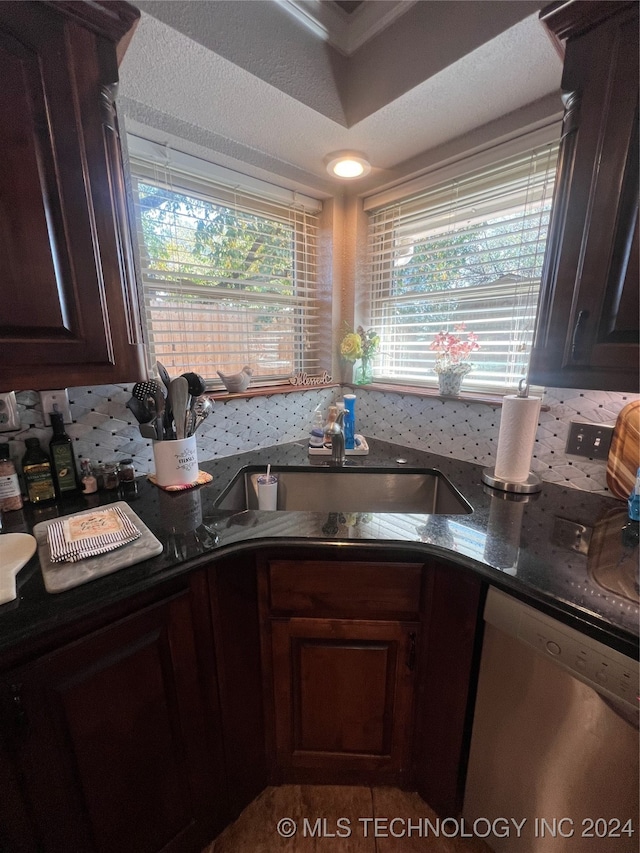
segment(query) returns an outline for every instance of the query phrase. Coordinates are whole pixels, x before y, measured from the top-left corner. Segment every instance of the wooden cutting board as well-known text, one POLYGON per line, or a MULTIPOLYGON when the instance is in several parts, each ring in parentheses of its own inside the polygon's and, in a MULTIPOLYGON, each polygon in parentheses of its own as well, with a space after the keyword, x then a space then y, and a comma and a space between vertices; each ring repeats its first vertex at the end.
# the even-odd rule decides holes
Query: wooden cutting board
POLYGON ((617 419, 608 458, 606 474, 608 487, 614 496, 623 499, 627 499, 635 483, 637 470, 640 465, 640 400, 627 404, 620 412, 617 419))

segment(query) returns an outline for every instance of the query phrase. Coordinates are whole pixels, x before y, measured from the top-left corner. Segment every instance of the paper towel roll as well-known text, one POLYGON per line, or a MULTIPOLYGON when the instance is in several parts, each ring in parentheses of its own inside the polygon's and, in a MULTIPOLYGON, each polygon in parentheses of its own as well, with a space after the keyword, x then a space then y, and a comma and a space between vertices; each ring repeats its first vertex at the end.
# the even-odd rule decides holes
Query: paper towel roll
POLYGON ((532 396, 522 397, 515 395, 504 396, 498 441, 495 470, 495 477, 507 482, 518 483, 525 482, 528 477, 542 398, 532 396))

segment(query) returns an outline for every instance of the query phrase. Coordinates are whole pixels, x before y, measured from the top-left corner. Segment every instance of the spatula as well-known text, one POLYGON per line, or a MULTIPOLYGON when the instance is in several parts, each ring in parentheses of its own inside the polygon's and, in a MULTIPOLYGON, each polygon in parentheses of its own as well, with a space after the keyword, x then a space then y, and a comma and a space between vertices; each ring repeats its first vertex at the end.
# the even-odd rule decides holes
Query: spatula
POLYGON ((185 427, 190 395, 188 382, 184 377, 180 376, 172 380, 169 388, 168 397, 172 412, 175 426, 175 431, 176 439, 180 440, 185 438, 185 427))
POLYGON ((158 361, 157 360, 156 364, 158 372, 162 381, 168 390, 170 386, 171 382, 171 378, 167 370, 163 364, 158 361))

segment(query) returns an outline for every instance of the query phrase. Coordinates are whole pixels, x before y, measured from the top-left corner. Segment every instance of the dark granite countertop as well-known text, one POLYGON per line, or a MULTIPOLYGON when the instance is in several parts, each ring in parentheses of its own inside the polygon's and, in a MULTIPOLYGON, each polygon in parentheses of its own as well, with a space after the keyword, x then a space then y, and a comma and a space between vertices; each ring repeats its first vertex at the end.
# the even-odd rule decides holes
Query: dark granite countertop
MULTIPOLYGON (((325 514, 310 512, 217 511, 214 504, 239 470, 246 466, 307 466, 311 464, 303 441, 201 463, 201 468, 213 474, 213 483, 180 493, 165 493, 141 477, 136 480, 135 493, 78 497, 41 510, 27 505, 22 512, 5 514, 5 531, 29 532, 38 521, 87 509, 90 505, 124 498, 165 547, 159 556, 56 595, 45 592, 37 554, 17 576, 18 599, 0 607, 0 650, 71 622, 224 555, 261 546, 311 545, 319 550, 362 545, 376 549, 406 553, 408 559, 429 559, 429 554, 480 574, 484 579, 628 655, 638 657, 639 605, 610 587, 617 563, 637 566, 637 544, 621 541, 627 505, 614 499, 545 483, 541 492, 527 501, 511 500, 482 484, 480 466, 371 439, 369 456, 352 458, 353 467, 439 469, 474 507, 472 513, 451 515, 388 513, 325 514), (592 529, 589 554, 575 550, 575 524, 592 529), (595 580, 607 582, 609 590, 595 580)), ((637 585, 637 575, 625 582, 637 585)))

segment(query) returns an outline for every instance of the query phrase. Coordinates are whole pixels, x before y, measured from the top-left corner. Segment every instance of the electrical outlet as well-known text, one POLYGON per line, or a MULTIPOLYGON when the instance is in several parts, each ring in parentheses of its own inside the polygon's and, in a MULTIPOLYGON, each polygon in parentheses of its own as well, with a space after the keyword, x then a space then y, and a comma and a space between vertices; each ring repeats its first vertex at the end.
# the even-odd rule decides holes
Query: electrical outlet
POLYGON ((20 421, 15 392, 10 392, 0 393, 0 432, 16 430, 20 428, 20 421))
POLYGON ((50 413, 54 411, 60 412, 63 416, 64 423, 72 423, 72 420, 67 389, 42 391, 39 392, 45 425, 51 425, 50 413))
POLYGON ((594 459, 607 459, 614 429, 612 425, 571 422, 570 426, 569 435, 565 449, 567 454, 582 456, 594 459))

